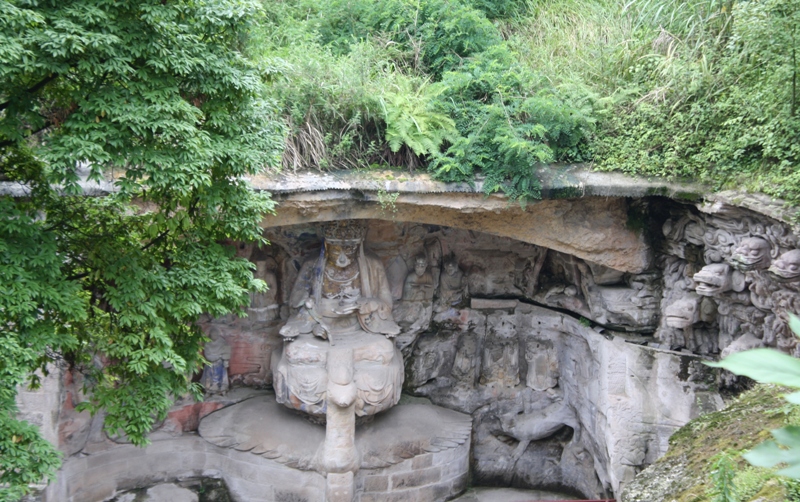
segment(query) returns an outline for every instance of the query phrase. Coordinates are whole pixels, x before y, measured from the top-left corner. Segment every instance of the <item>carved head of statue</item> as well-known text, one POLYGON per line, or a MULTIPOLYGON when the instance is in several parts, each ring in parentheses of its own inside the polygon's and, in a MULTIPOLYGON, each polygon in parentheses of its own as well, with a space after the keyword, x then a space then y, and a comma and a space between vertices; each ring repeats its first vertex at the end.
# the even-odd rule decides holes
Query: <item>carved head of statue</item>
POLYGON ((778 257, 769 269, 770 274, 777 280, 783 282, 791 282, 800 280, 800 249, 795 249, 785 253, 778 257))
POLYGON ((326 254, 328 263, 340 268, 347 268, 357 257, 358 251, 366 233, 366 228, 363 222, 355 220, 343 220, 328 223, 324 228, 324 233, 326 254))
POLYGON ((428 261, 425 255, 421 254, 416 256, 414 260, 414 270, 417 276, 422 277, 426 270, 428 265, 428 261))
POLYGON ((696 291, 699 295, 706 296, 712 296, 732 290, 740 292, 745 288, 745 278, 743 274, 737 271, 732 271, 730 266, 725 263, 714 263, 705 266, 697 273, 692 277, 697 284, 696 291))
POLYGON ((700 316, 698 310, 700 306, 700 299, 694 294, 689 294, 668 306, 664 311, 664 319, 667 325, 671 328, 685 329, 697 322, 700 316))
POLYGON ((447 276, 454 276, 458 270, 458 264, 454 256, 451 256, 445 261, 444 266, 444 270, 447 276))
POLYGON ((680 299, 668 306, 665 310, 665 323, 668 327, 682 329, 686 329, 696 323, 703 322, 712 323, 716 317, 716 305, 712 299, 708 298, 700 298, 697 294, 689 293, 688 295, 680 299))
POLYGON ((732 264, 739 270, 744 272, 748 271, 768 269, 771 258, 770 252, 771 248, 770 244, 764 239, 759 237, 751 237, 743 240, 740 243, 734 250, 731 257, 732 264))

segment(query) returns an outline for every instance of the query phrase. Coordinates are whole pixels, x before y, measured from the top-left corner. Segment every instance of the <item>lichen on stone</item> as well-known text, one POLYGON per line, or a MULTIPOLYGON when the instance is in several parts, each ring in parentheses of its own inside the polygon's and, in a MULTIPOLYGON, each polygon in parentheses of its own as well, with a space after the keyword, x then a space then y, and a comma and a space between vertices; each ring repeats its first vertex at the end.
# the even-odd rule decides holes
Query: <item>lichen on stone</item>
POLYGON ((667 454, 637 475, 632 482, 625 487, 620 498, 620 502, 711 502, 715 500, 712 478, 713 464, 720 455, 726 454, 733 458, 736 466, 734 481, 742 502, 780 502, 800 500, 800 482, 776 475, 774 470, 754 468, 742 458, 742 454, 769 438, 771 430, 785 426, 800 424, 800 407, 788 404, 781 396, 790 390, 778 386, 760 384, 736 397, 722 410, 703 415, 689 422, 671 437, 667 454))

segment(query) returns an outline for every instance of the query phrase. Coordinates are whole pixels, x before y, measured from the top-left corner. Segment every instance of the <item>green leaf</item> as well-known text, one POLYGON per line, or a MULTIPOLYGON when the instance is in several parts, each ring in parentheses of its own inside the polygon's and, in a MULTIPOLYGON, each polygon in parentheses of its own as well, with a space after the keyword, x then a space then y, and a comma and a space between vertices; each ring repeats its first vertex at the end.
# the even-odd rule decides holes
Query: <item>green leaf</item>
POLYGON ((742 456, 755 466, 764 467, 774 467, 780 464, 787 464, 787 466, 779 470, 778 474, 800 479, 800 427, 794 426, 789 426, 773 430, 772 434, 776 441, 767 441, 742 456))
POLYGON ((766 441, 749 452, 744 454, 743 457, 754 466, 763 467, 773 467, 782 461, 781 458, 784 452, 778 446, 774 441, 766 441))
POLYGON ((793 333, 798 337, 800 337, 800 319, 796 315, 789 313, 789 326, 793 333))
POLYGON ((777 384, 800 388, 800 360, 772 349, 761 348, 737 353, 729 356, 719 362, 705 363, 710 366, 724 368, 738 375, 743 375, 761 382, 777 384))

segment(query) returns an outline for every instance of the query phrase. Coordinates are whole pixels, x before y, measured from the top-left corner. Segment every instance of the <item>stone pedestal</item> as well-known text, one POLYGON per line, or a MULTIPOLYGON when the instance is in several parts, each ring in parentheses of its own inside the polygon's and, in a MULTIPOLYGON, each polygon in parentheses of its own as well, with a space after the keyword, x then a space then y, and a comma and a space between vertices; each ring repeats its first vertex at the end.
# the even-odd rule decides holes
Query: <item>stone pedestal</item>
MULTIPOLYGON (((210 414, 200 424, 199 432, 204 439, 214 445, 241 451, 272 460, 299 474, 304 471, 311 475, 315 471, 326 477, 325 489, 305 500, 323 502, 353 501, 364 502, 394 500, 444 501, 464 491, 468 481, 471 416, 429 404, 401 404, 376 416, 372 421, 356 427, 354 445, 359 454, 359 465, 354 469, 343 472, 331 472, 322 454, 326 444, 326 428, 277 403, 269 395, 245 401, 210 414)), ((263 478, 258 481, 269 485, 280 481, 263 478)))

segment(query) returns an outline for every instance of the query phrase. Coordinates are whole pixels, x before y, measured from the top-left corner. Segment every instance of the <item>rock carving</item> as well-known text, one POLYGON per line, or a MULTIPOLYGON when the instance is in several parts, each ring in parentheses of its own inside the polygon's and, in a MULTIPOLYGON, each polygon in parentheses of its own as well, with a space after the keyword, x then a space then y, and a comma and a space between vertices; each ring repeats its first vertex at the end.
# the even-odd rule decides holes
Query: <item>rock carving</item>
POLYGON ((766 269, 769 267, 771 259, 771 248, 769 242, 759 237, 744 238, 734 250, 731 256, 731 262, 737 269, 743 272, 766 269))
POLYGON ((201 383, 208 394, 223 394, 227 392, 229 388, 229 384, 228 369, 231 356, 231 348, 222 335, 221 331, 216 327, 211 327, 209 334, 210 341, 204 347, 204 357, 208 360, 209 364, 204 367, 201 379, 201 383))
POLYGON ((782 283, 795 282, 800 281, 800 249, 794 249, 783 254, 778 257, 768 270, 772 278, 782 283))
POLYGON ((434 311, 440 312, 457 305, 462 301, 465 295, 465 285, 464 274, 460 269, 455 256, 451 255, 445 260, 443 273, 441 274, 439 284, 439 295, 434 311))
POLYGON ((745 276, 737 270, 733 270, 727 263, 713 263, 704 267, 692 277, 697 284, 696 291, 698 295, 709 297, 717 296, 729 291, 742 292, 745 288, 745 276))
POLYGON ((351 221, 329 223, 325 228, 324 245, 318 258, 308 261, 302 266, 290 296, 290 306, 297 309, 280 331, 286 342, 282 356, 273 371, 277 401, 289 407, 313 415, 326 417, 326 433, 319 457, 320 469, 328 475, 328 502, 350 502, 354 493, 352 483, 354 473, 360 466, 359 454, 354 443, 356 416, 372 415, 395 405, 399 400, 403 377, 402 356, 390 339, 401 332, 392 315, 392 297, 384 268, 380 260, 364 250, 363 242, 366 229, 362 222, 351 221))

